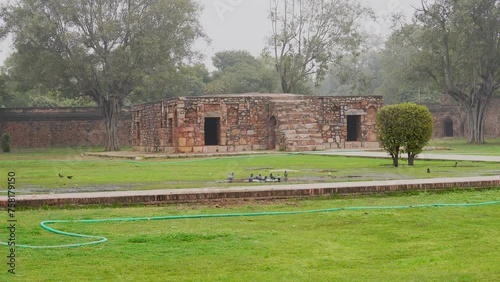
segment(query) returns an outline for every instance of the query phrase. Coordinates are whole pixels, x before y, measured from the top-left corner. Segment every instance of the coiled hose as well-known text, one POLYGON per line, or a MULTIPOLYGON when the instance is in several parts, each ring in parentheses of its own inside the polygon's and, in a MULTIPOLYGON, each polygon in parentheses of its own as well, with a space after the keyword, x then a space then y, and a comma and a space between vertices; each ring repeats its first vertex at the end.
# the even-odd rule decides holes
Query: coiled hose
MULTIPOLYGON (((81 234, 66 232, 49 227, 48 225, 58 223, 92 223, 115 222, 158 220, 193 219, 208 218, 241 217, 267 216, 284 215, 291 215, 317 213, 323 213, 341 211, 377 210, 386 209, 405 209, 416 208, 439 207, 463 207, 482 206, 500 204, 500 201, 489 201, 491 202, 454 204, 427 204, 404 206, 383 206, 361 207, 354 207, 334 208, 314 210, 279 212, 238 213, 232 214, 209 214, 191 215, 169 216, 147 217, 125 218, 103 219, 81 220, 49 220, 41 222, 40 226, 44 229, 55 234, 80 238, 92 239, 95 241, 81 243, 60 245, 44 246, 22 245, 16 244, 16 247, 36 249, 57 248, 63 248, 78 247, 98 244, 103 243, 108 241, 108 239, 102 236, 96 236, 81 234)), ((0 245, 4 245, 7 246, 8 244, 4 242, 0 242, 0 245)))

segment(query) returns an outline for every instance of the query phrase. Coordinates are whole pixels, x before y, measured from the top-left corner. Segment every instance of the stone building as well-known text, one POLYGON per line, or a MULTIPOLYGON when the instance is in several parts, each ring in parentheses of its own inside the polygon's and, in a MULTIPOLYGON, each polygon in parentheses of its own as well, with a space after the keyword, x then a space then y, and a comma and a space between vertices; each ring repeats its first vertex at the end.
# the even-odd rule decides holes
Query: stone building
POLYGON ((242 94, 236 95, 192 97, 183 97, 140 105, 133 107, 132 126, 132 143, 135 150, 151 152, 181 153, 226 152, 258 150, 306 151, 336 148, 358 148, 377 147, 376 136, 376 113, 383 103, 382 97, 324 97, 287 94, 242 94))

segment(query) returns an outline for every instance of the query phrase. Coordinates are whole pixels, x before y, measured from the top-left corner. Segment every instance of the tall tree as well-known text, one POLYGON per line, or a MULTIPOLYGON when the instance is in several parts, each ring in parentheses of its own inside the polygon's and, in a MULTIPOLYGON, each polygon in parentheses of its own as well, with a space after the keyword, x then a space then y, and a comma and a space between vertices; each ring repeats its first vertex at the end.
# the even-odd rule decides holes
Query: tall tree
POLYGON ((207 94, 247 93, 249 92, 270 93, 276 92, 277 88, 277 75, 273 67, 270 59, 264 55, 258 58, 256 58, 246 51, 238 50, 233 50, 229 51, 224 51, 216 53, 212 59, 213 63, 217 70, 212 73, 211 81, 207 84, 206 91, 207 94))
POLYGON ((420 52, 418 47, 414 43, 425 39, 422 34, 422 28, 414 25, 406 25, 405 27, 394 31, 389 37, 385 43, 385 48, 380 51, 380 74, 381 84, 376 88, 375 93, 384 96, 384 103, 388 104, 412 102, 417 103, 439 103, 442 98, 442 89, 435 77, 429 74, 435 73, 439 73, 439 66, 436 66, 434 57, 424 56, 420 52))
POLYGON ((279 74, 282 91, 286 93, 296 92, 300 83, 313 76, 317 84, 322 81, 328 69, 328 64, 333 63, 347 53, 355 54, 363 38, 359 30, 359 24, 362 18, 372 14, 371 10, 363 6, 356 0, 271 0, 270 18, 272 25, 272 34, 269 40, 269 47, 275 59, 276 70, 279 74))
POLYGON ((468 142, 478 144, 484 143, 484 127, 486 110, 491 98, 500 86, 500 2, 496 0, 441 0, 432 2, 421 0, 422 6, 415 14, 414 23, 421 32, 414 44, 419 52, 417 56, 423 61, 427 62, 426 73, 441 85, 442 89, 461 105, 462 109, 466 111, 468 130, 468 142))
POLYGON ((166 71, 173 71, 186 60, 196 55, 191 48, 195 40, 205 36, 198 20, 201 8, 194 0, 136 0, 89 0, 69 1, 47 0, 18 0, 15 4, 3 6, 0 15, 3 24, 0 30, 0 37, 12 33, 16 51, 13 55, 26 78, 30 78, 32 85, 40 84, 47 85, 55 91, 65 87, 78 90, 76 94, 90 97, 101 107, 106 127, 106 150, 118 150, 117 125, 124 100, 143 84, 146 77, 151 77, 166 71))

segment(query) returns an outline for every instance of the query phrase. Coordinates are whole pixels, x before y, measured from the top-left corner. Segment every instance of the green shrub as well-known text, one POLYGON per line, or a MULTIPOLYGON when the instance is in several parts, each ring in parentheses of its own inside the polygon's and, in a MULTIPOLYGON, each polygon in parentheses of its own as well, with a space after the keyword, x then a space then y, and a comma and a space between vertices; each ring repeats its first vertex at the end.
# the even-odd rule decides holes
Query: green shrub
POLYGON ((0 136, 1 141, 2 151, 5 152, 10 152, 11 150, 11 137, 9 133, 5 133, 0 136))
POLYGON ((378 111, 377 118, 378 140, 384 150, 390 154, 393 160, 393 164, 396 168, 398 164, 399 153, 408 153, 408 164, 413 165, 416 155, 420 153, 432 137, 433 125, 433 119, 428 109, 424 106, 417 105, 412 103, 385 106, 378 111))

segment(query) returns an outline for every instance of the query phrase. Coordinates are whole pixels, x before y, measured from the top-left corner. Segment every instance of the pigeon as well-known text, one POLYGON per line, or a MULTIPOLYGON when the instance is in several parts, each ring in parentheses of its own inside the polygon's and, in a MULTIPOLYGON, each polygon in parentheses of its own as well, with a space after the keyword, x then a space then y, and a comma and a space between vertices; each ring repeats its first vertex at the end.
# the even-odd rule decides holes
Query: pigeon
POLYGON ((249 178, 249 182, 253 182, 254 178, 253 173, 252 173, 249 178))
POLYGON ((286 169, 284 172, 284 175, 285 179, 288 178, 288 173, 286 169))
POLYGON ((232 182, 234 178, 234 172, 233 172, 229 174, 227 180, 230 182, 232 182))
POLYGON ((430 169, 428 167, 427 169, 427 173, 430 173, 430 169))
POLYGON ((277 179, 278 182, 281 182, 281 176, 282 175, 278 174, 277 179))
POLYGON ((63 175, 59 173, 59 175, 58 173, 59 178, 63 178, 64 176, 63 175))
POLYGON ((276 178, 274 176, 271 172, 270 177, 270 179, 273 180, 276 178))
POLYGON ((72 179, 74 177, 72 176, 67 176, 68 179, 72 179))

